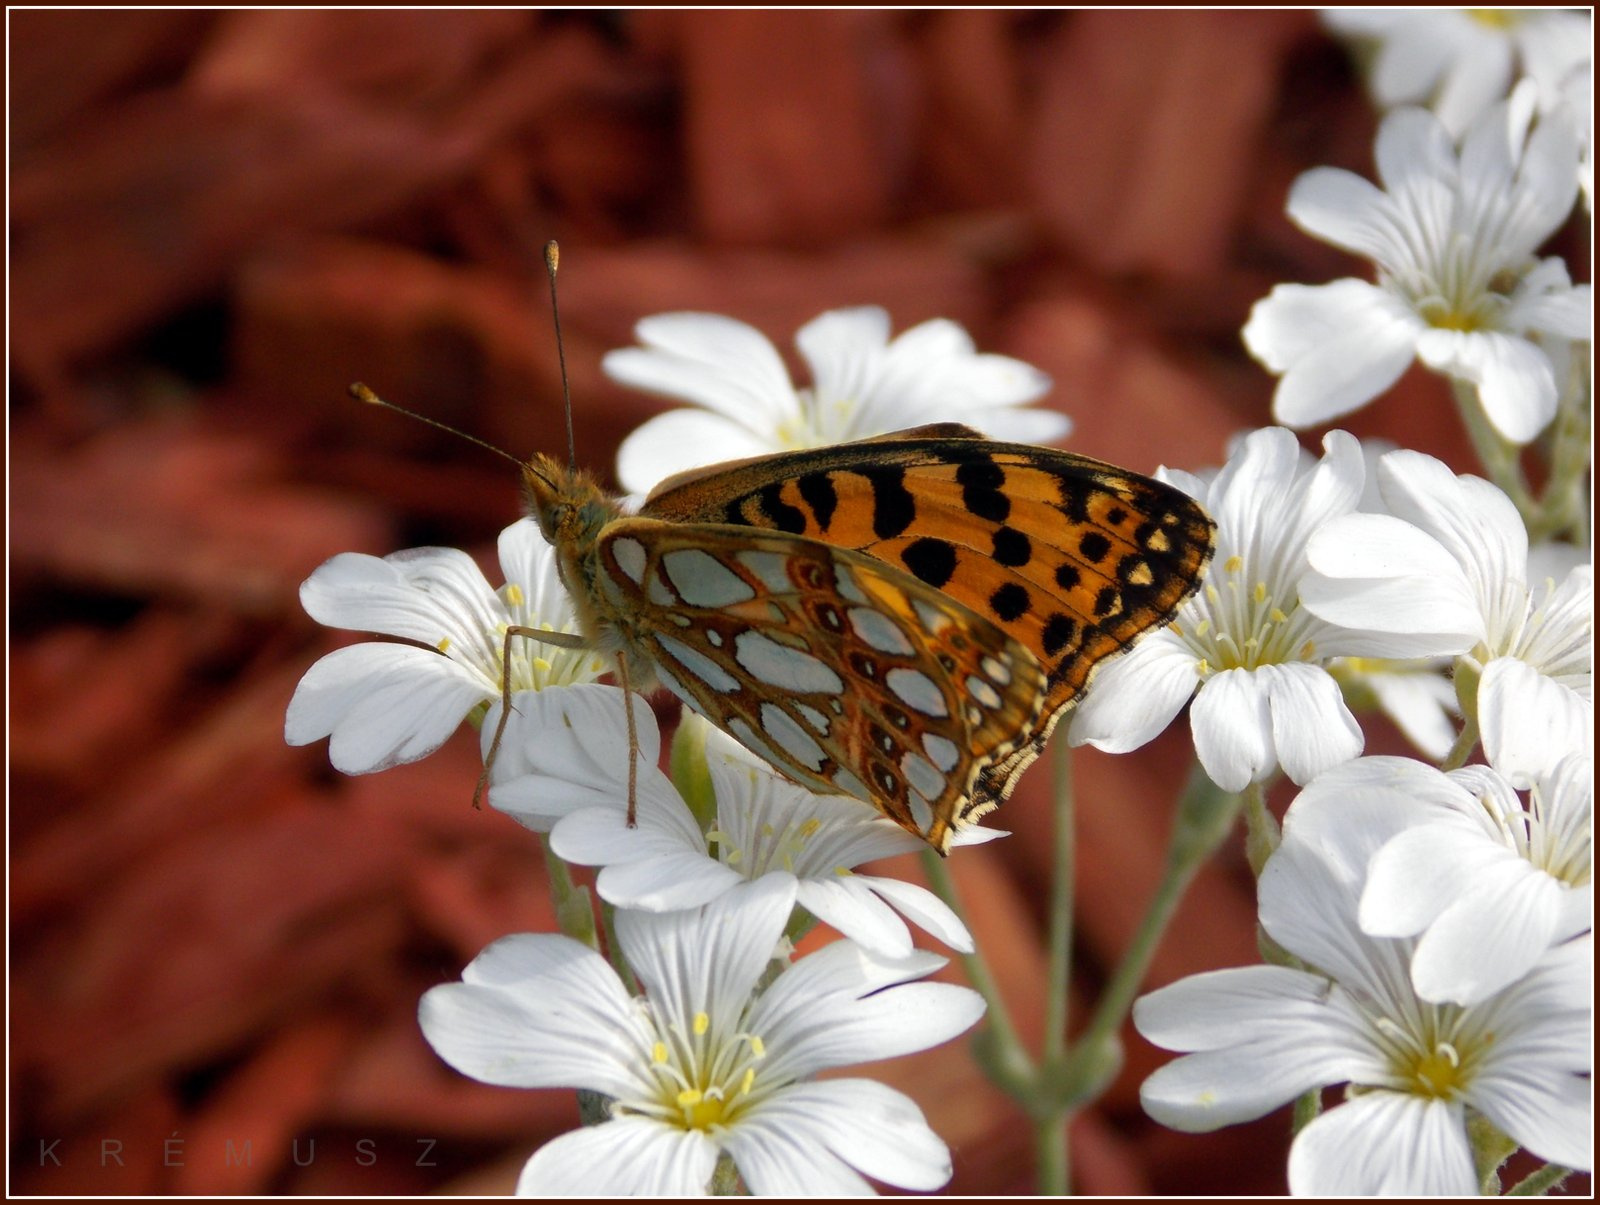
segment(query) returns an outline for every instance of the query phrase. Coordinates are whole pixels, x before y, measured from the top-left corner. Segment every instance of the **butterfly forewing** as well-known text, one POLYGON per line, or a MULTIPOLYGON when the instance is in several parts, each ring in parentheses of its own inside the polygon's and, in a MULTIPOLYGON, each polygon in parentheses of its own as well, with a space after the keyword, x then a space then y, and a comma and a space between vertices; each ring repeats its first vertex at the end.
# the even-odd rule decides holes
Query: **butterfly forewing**
POLYGON ((1027 648, 1003 628, 905 570, 869 555, 794 535, 719 524, 663 522, 642 518, 608 523, 599 541, 599 585, 607 612, 629 626, 629 644, 647 654, 662 685, 799 782, 819 791, 853 795, 874 805, 943 851, 954 831, 999 800, 983 776, 1030 754, 1048 689, 1043 668, 1027 648))
MULTIPOLYGON (((1002 628, 1032 652, 1047 671, 1049 682, 1037 747, 1060 711, 1082 692, 1097 664, 1129 646, 1139 634, 1168 621, 1196 586, 1211 553, 1213 525, 1199 505, 1174 487, 1063 451, 990 441, 965 428, 948 424, 840 446, 766 457, 675 478, 650 495, 643 514, 676 524, 721 523, 773 529, 859 551, 908 573, 1002 628)), ((1004 775, 1008 784, 1030 757, 1004 775)))

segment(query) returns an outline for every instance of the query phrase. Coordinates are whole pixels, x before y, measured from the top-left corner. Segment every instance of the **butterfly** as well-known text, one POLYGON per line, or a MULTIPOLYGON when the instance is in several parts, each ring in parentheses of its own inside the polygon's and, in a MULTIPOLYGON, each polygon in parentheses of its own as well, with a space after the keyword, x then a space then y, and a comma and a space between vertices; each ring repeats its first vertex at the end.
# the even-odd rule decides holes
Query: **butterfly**
POLYGON ((956 833, 1002 803, 1101 664, 1171 618, 1199 583, 1213 549, 1214 524, 1198 503, 1174 487, 1085 457, 1053 449, 993 441, 960 424, 941 424, 845 444, 722 464, 671 477, 630 514, 591 477, 540 454, 521 466, 525 502, 556 553, 562 580, 575 602, 584 645, 614 657, 627 690, 658 684, 793 780, 815 791, 861 798, 944 854, 956 833))

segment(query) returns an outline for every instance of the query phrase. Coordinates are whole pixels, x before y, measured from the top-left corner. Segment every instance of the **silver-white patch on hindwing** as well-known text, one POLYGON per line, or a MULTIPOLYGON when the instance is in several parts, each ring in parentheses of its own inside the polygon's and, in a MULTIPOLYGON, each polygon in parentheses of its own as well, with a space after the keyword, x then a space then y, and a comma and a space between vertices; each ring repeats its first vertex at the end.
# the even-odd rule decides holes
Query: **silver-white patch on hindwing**
POLYGON ((821 770, 825 755, 820 745, 782 707, 769 702, 761 704, 760 715, 762 726, 768 736, 795 761, 813 771, 821 770))
POLYGON ((755 590, 733 571, 705 551, 693 548, 672 550, 661 557, 662 565, 672 585, 685 603, 692 606, 717 608, 747 601, 755 597, 755 590))
POLYGON ((611 542, 612 554, 622 572, 637 585, 642 585, 647 563, 647 554, 642 544, 631 538, 619 537, 611 542))
POLYGON ((941 719, 949 714, 943 695, 934 681, 921 671, 904 667, 898 667, 888 671, 885 677, 885 684, 904 703, 921 714, 941 719))
POLYGON ((910 641, 896 623, 881 612, 863 607, 855 607, 848 611, 848 619, 857 636, 870 647, 880 652, 909 657, 915 651, 910 641))
POLYGON ((693 676, 722 693, 733 693, 740 689, 740 682, 710 658, 696 650, 669 636, 657 633, 655 638, 665 653, 679 663, 693 676))
POLYGON ((845 686, 839 675, 822 661, 806 652, 784 646, 755 630, 745 630, 735 638, 735 657, 741 667, 759 682, 793 693, 815 693, 842 694, 845 686))

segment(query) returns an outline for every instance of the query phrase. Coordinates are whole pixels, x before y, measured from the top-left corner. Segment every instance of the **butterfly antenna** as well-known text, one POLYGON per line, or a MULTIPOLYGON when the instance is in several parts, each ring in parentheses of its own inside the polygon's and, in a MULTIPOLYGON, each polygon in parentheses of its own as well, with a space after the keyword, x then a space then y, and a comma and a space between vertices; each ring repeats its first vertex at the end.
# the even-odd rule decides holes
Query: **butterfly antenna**
POLYGON ((524 465, 518 458, 488 442, 441 422, 382 399, 368 385, 358 382, 348 386, 349 392, 356 400, 401 414, 483 448, 512 462, 520 468, 524 465))
POLYGON ((569 466, 575 470, 577 466, 576 458, 572 408, 568 375, 561 329, 557 296, 557 274, 559 263, 559 247, 554 239, 546 243, 543 251, 549 281, 551 304, 563 393, 569 461, 569 466))

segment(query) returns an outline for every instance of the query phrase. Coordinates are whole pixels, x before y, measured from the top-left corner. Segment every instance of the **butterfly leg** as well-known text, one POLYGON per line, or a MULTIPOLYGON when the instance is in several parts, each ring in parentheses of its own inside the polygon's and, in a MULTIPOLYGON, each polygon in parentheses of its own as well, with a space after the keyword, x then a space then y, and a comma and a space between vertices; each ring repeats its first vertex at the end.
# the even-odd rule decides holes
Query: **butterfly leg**
MULTIPOLYGON (((501 694, 502 710, 473 797, 473 808, 479 807, 511 713, 511 676, 509 666, 513 639, 520 637, 567 649, 578 649, 589 647, 583 637, 574 633, 556 632, 524 626, 514 625, 506 629, 503 640, 501 666, 501 694)), ((632 718, 630 710, 630 736, 632 718)))

